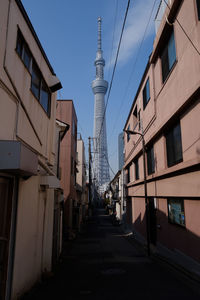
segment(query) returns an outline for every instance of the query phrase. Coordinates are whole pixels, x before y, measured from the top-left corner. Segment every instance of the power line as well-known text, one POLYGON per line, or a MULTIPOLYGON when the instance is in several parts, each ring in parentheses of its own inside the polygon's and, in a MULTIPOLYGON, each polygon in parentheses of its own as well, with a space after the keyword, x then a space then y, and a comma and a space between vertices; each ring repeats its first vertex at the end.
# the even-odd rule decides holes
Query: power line
POLYGON ((117 119, 116 117, 114 125, 113 128, 112 132, 111 130, 112 133, 114 129, 117 121, 118 120, 118 116, 120 112, 124 102, 125 97, 126 97, 131 80, 134 73, 136 64, 137 64, 141 48, 145 38, 147 30, 148 27, 154 10, 155 5, 157 1, 158 0, 155 0, 151 10, 149 18, 146 26, 145 29, 142 39, 140 43, 140 45, 137 52, 135 61, 134 62, 132 70, 130 75, 128 81, 123 98, 122 99, 119 110, 117 115, 117 119))
MULTIPOLYGON (((185 30, 182 25, 176 17, 175 18, 175 19, 185 35, 195 50, 198 54, 199 56, 200 54, 200 52, 191 39, 185 30)), ((167 2, 165 1, 167 0, 164 0, 165 3, 169 9, 169 10, 171 9, 167 2)), ((174 25, 172 24, 170 24, 170 25, 174 25)), ((168 23, 169 25, 169 21, 168 23)))
MULTIPOLYGON (((103 118, 101 124, 100 130, 97 138, 96 139, 96 149, 98 149, 100 142, 100 137, 101 133, 104 123, 106 111, 109 99, 113 81, 115 72, 118 59, 119 53, 120 48, 123 34, 127 17, 130 4, 130 0, 128 0, 128 2, 125 14, 122 28, 120 38, 118 45, 115 61, 110 84, 108 94, 104 111, 103 118)), ((109 164, 107 156, 106 158, 107 162, 110 168, 114 175, 114 173, 112 169, 109 164)))
POLYGON ((110 84, 107 98, 105 107, 103 117, 99 134, 97 138, 97 144, 99 139, 100 139, 100 135, 103 127, 105 116, 106 111, 110 94, 112 87, 112 85, 114 77, 116 67, 119 54, 119 52, 121 44, 123 34, 125 26, 126 21, 129 8, 130 4, 130 0, 128 0, 128 2, 126 10, 124 19, 122 28, 119 42, 117 52, 115 61, 113 71, 111 80, 110 84))
MULTIPOLYGON (((115 14, 114 23, 114 27, 112 39, 112 45, 110 55, 109 66, 111 66, 111 63, 113 54, 114 44, 114 40, 116 28, 117 10, 118 12, 118 0, 116 0, 116 5, 115 14)), ((109 77, 110 79, 110 73, 111 67, 109 67, 108 79, 109 77)))

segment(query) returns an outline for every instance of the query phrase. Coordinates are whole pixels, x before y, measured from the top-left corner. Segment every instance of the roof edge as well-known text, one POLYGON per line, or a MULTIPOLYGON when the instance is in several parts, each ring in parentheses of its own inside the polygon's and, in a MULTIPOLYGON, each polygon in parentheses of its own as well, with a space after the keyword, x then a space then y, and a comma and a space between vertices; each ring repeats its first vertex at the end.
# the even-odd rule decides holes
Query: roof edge
POLYGON ((24 7, 21 1, 22 0, 15 0, 15 1, 23 16, 29 28, 32 33, 35 40, 44 58, 52 74, 52 75, 56 75, 54 71, 44 50, 38 37, 32 24, 24 7))

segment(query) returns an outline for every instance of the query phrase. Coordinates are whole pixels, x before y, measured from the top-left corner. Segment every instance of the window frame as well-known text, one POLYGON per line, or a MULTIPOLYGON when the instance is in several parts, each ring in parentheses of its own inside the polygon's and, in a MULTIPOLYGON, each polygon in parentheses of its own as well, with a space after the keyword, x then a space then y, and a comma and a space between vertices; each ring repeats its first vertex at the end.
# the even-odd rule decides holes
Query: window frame
POLYGON ((140 176, 139 178, 139 160, 137 157, 134 161, 134 165, 135 175, 135 180, 139 180, 140 176))
MULTIPOLYGON (((131 141, 130 140, 130 135, 131 134, 127 133, 127 142, 131 141)), ((130 123, 127 128, 127 130, 130 130, 130 123)))
POLYGON ((200 0, 196 0, 197 14, 198 19, 200 22, 200 0))
POLYGON ((165 134, 166 145, 167 159, 167 166, 170 167, 171 167, 183 161, 182 141, 180 120, 179 122, 173 125, 165 134), (177 144, 177 135, 176 131, 177 127, 179 129, 178 136, 179 139, 177 144), (180 158, 179 156, 180 154, 180 158))
POLYGON ((39 102, 40 96, 41 82, 42 78, 39 68, 38 68, 36 63, 34 61, 32 65, 31 78, 31 86, 30 88, 32 92, 35 97, 39 102), (37 76, 35 76, 38 80, 38 84, 35 83, 36 81, 33 75, 33 74, 37 76), (37 84, 38 94, 37 93, 36 94, 35 87, 37 84))
POLYGON ((22 61, 25 67, 29 72, 30 74, 32 66, 32 61, 33 57, 30 50, 28 45, 25 40, 20 30, 18 28, 17 36, 16 47, 15 49, 17 53, 22 61), (27 64, 26 57, 29 57, 30 60, 28 66, 27 64))
POLYGON ((177 60, 176 52, 177 54, 175 40, 174 30, 172 30, 169 35, 166 41, 165 45, 162 50, 160 56, 161 61, 162 77, 162 82, 164 83, 168 78, 177 60), (173 49, 174 50, 173 52, 174 54, 171 59, 170 53, 173 49), (171 44, 171 42, 172 36, 173 38, 173 44, 171 44), (171 49, 170 46, 170 44, 171 45, 171 49), (171 62, 169 61, 172 60, 171 62))
POLYGON ((185 217, 185 210, 184 199, 180 198, 169 198, 167 199, 168 217, 168 222, 171 224, 181 226, 183 228, 187 227, 186 226, 185 217), (176 211, 173 213, 172 209, 173 210, 172 206, 173 204, 177 207, 176 211), (179 221, 177 221, 177 214, 180 210, 179 217, 179 221), (176 204, 179 204, 181 208, 178 211, 178 205, 176 204))
POLYGON ((130 183, 130 165, 126 168, 127 171, 127 175, 126 173, 127 179, 127 183, 130 183))
POLYGON ((71 157, 71 176, 75 175, 74 174, 74 159, 72 155, 71 157))
POLYGON ((31 82, 30 89, 33 95, 38 101, 45 112, 50 119, 51 105, 51 92, 35 60, 25 39, 24 38, 22 33, 20 29, 18 28, 17 34, 16 49, 15 49, 18 55, 23 63, 25 67, 28 71, 31 77, 31 82), (33 87, 34 82, 37 77, 38 79, 38 85, 37 83, 38 89, 38 94, 36 91, 33 87), (42 93, 43 91, 47 93, 47 97, 46 106, 43 102, 44 98, 43 99, 42 93), (28 64, 27 63, 26 57, 27 57, 31 58, 28 64), (33 76, 34 72, 35 72, 36 77, 34 80, 33 76))
POLYGON ((143 89, 142 96, 143 94, 143 109, 144 111, 146 107, 149 102, 151 97, 150 96, 150 81, 148 76, 148 80, 147 78, 145 85, 143 89))
POLYGON ((154 148, 152 144, 151 146, 147 148, 146 152, 147 160, 147 171, 148 175, 150 175, 154 173, 155 173, 155 161, 154 148))

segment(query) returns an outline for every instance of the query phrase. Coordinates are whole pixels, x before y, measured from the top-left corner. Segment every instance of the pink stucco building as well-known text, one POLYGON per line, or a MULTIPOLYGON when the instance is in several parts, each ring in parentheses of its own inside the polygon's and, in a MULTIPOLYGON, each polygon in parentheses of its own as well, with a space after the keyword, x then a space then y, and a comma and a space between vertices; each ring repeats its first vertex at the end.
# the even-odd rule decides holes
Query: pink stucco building
MULTIPOLYGON (((185 261, 200 264, 200 221, 199 217, 200 207, 200 125, 199 121, 200 111, 200 1, 187 0, 183 1, 177 0, 168 1, 154 41, 153 49, 129 114, 124 128, 144 134, 147 181, 147 190, 149 213, 149 225, 148 223, 151 250, 168 255, 177 262, 185 261)), ((142 136, 137 134, 124 134, 125 146, 125 171, 127 175, 127 218, 137 237, 142 241, 146 242, 146 215, 144 191, 144 179, 142 145, 142 136)), ((163 0, 160 5, 163 7, 163 0)))
POLYGON ((60 151, 60 158, 61 180, 61 185, 63 189, 64 197, 64 232, 70 234, 72 230, 73 226, 73 220, 74 220, 73 216, 75 209, 77 196, 76 187, 77 160, 77 118, 74 106, 72 100, 57 100, 57 119, 70 125, 70 127, 68 132, 65 136, 61 142, 60 151))

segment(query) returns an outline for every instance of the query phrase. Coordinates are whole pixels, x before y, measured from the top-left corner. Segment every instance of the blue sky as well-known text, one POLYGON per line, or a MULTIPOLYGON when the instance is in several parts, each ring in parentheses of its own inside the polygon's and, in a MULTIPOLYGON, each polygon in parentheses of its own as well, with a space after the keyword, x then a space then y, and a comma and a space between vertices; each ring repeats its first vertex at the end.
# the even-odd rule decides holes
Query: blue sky
MULTIPOLYGON (((78 119, 78 132, 80 132, 85 142, 86 152, 86 159, 88 159, 88 137, 93 135, 93 122, 94 98, 91 87, 91 83, 95 78, 95 69, 94 64, 97 48, 97 17, 102 16, 102 41, 103 55, 106 62, 104 77, 110 83, 118 44, 124 17, 128 1, 122 0, 38 0, 21 0, 45 51, 56 74, 61 81, 63 88, 58 94, 58 99, 72 99, 75 107, 78 119)), ((106 112, 108 152, 110 165, 113 171, 117 173, 118 167, 118 135, 123 129, 125 123, 142 76, 149 56, 152 50, 154 35, 155 37, 154 20, 155 16, 160 0, 131 0, 116 70, 106 112)), ((104 99, 107 101, 107 94, 104 99)))

